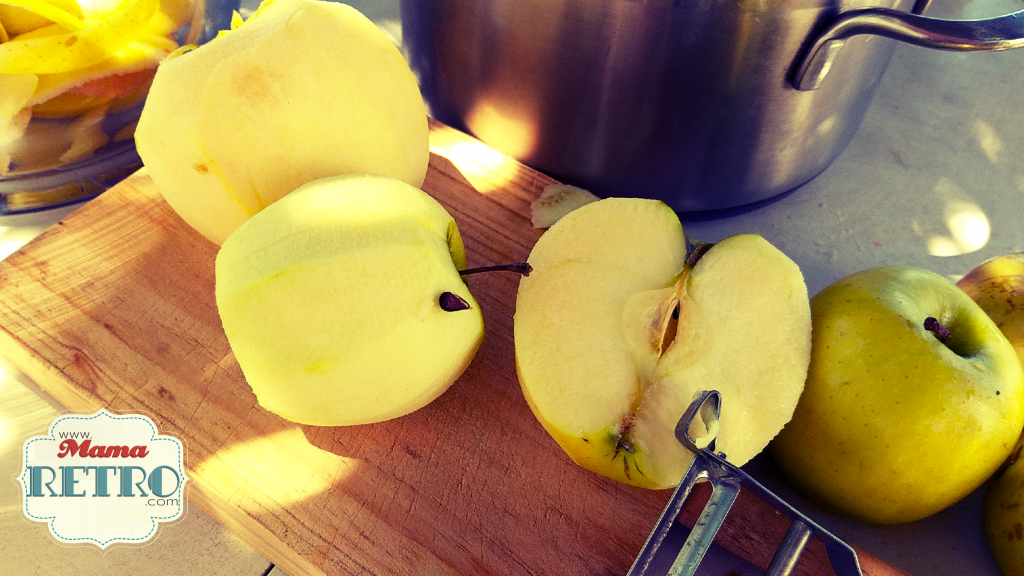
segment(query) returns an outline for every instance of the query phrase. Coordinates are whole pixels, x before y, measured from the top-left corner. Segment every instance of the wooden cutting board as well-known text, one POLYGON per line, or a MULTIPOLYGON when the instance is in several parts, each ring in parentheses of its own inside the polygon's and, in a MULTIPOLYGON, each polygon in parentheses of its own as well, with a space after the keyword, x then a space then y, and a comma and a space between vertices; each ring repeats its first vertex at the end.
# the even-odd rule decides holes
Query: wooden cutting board
MULTIPOLYGON (((307 574, 625 574, 671 493, 637 489, 603 479, 574 465, 535 420, 520 392, 514 369, 512 321, 518 278, 508 273, 473 276, 468 281, 482 308, 487 329, 485 342, 467 372, 438 400, 411 415, 380 424, 350 427, 296 426, 260 408, 244 380, 220 326, 213 295, 215 247, 173 214, 143 170, 81 208, 0 264, 0 352, 67 408, 87 411, 105 404, 115 410, 144 412, 187 443, 190 501, 221 522, 292 576, 307 574)), ((463 234, 471 266, 524 261, 541 232, 530 225, 528 204, 553 180, 511 160, 457 131, 433 122, 431 163, 424 189, 451 210, 463 234)), ((787 520, 744 492, 717 541, 762 568, 766 566, 786 530, 787 520)), ((812 545, 801 561, 800 574, 830 573, 821 545, 812 545)), ((866 574, 895 574, 896 570, 861 550, 861 561, 866 574)), ((696 496, 683 517, 690 523, 702 505, 696 496)))

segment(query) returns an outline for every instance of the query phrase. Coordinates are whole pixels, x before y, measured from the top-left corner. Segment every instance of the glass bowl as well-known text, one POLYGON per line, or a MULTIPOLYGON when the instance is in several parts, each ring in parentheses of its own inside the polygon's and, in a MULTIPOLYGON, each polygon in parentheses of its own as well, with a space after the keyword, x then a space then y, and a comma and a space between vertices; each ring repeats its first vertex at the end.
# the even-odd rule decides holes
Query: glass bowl
MULTIPOLYGON (((60 73, 40 75, 31 100, 11 118, 4 114, 4 98, 0 96, 0 214, 14 214, 58 207, 95 197, 142 166, 134 145, 134 128, 140 115, 155 67, 150 53, 148 64, 136 64, 121 75, 117 72, 82 82, 70 81, 61 83, 60 73), (58 86, 50 94, 45 91, 46 84, 58 86)), ((147 44, 159 47, 155 54, 161 55, 177 46, 203 43, 215 37, 218 31, 230 28, 231 14, 239 8, 240 0, 164 0, 161 10, 173 5, 179 12, 167 22, 185 22, 165 35, 151 34, 147 44)), ((172 28, 178 24, 162 24, 163 29, 172 28)), ((121 51, 114 55, 127 59, 121 51)), ((0 31, 4 22, 0 13, 0 31)), ((7 34, 12 41, 18 36, 7 34)), ((80 0, 85 5, 91 0, 80 0)))

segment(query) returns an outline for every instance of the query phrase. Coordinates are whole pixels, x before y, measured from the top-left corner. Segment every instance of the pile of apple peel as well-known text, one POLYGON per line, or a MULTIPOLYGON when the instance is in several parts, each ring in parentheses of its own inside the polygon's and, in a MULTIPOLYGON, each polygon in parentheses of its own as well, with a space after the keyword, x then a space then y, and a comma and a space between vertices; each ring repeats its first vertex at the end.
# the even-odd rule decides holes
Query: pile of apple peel
POLYGON ((0 0, 0 175, 43 169, 80 160, 111 141, 125 141, 132 137, 133 119, 104 126, 106 119, 140 105, 159 62, 179 46, 173 34, 190 22, 194 12, 194 0, 60 0, 0 0))

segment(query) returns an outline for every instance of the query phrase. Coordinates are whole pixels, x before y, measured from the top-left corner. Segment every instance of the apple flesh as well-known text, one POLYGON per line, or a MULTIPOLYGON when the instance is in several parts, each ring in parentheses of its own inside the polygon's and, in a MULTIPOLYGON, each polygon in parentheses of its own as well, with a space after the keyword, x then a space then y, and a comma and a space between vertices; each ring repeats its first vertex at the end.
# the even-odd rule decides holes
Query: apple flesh
POLYGON ((427 113, 415 78, 398 49, 370 20, 348 5, 316 0, 277 0, 265 3, 243 25, 195 49, 164 61, 157 71, 135 134, 138 151, 160 193, 183 219, 210 240, 220 245, 235 228, 265 207, 301 185, 320 178, 351 173, 371 173, 394 177, 419 188, 425 177, 429 155, 427 113))
POLYGON ((789 419, 802 390, 810 355, 810 313, 805 283, 797 265, 759 236, 739 235, 690 253, 679 219, 667 205, 653 200, 610 198, 587 204, 563 216, 538 240, 528 260, 534 271, 520 282, 514 320, 515 354, 520 384, 534 415, 565 451, 580 466, 625 483, 654 489, 677 485, 694 456, 673 436, 679 419, 699 392, 716 388, 723 395, 717 447, 739 466, 761 451, 789 419))
POLYGON ((457 225, 445 209, 426 193, 394 178, 372 175, 349 175, 318 180, 297 189, 240 226, 221 247, 216 258, 216 302, 225 333, 245 377, 262 407, 296 423, 316 425, 349 425, 373 423, 405 415, 426 405, 445 391, 469 365, 484 337, 481 311, 459 274, 467 260, 457 225))
POLYGON ((780 468, 801 491, 834 511, 871 523, 896 524, 923 518, 948 507, 978 488, 1008 456, 1024 425, 1024 374, 1010 344, 978 305, 946 278, 925 270, 908 267, 881 267, 855 273, 827 287, 812 299, 813 343, 808 380, 795 414, 769 448, 780 468))
POLYGON ((574 186, 556 183, 546 186, 538 198, 531 202, 531 223, 536 228, 548 228, 566 214, 584 205, 598 200, 599 198, 588 191, 574 186))

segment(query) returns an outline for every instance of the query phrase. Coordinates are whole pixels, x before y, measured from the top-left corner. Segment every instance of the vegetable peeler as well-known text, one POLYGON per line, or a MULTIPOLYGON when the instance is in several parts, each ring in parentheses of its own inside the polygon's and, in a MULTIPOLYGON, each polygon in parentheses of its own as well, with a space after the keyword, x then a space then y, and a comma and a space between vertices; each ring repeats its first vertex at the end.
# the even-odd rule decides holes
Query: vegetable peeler
POLYGON ((653 564, 654 557, 674 554, 675 558, 666 574, 670 576, 689 576, 694 574, 742 488, 747 489, 791 520, 790 527, 765 572, 766 576, 787 576, 793 572, 810 538, 815 536, 824 543, 831 566, 838 576, 863 576, 856 552, 848 545, 774 494, 736 466, 726 460, 726 454, 714 452, 721 408, 721 395, 717 390, 700 392, 677 423, 675 430, 676 439, 694 453, 694 458, 626 576, 663 576, 653 564), (680 538, 667 538, 672 532, 686 529, 676 521, 696 482, 707 481, 712 484, 712 493, 689 535, 677 550, 667 542, 677 542, 680 538), (705 435, 695 439, 689 433, 698 415, 707 430, 705 435))

